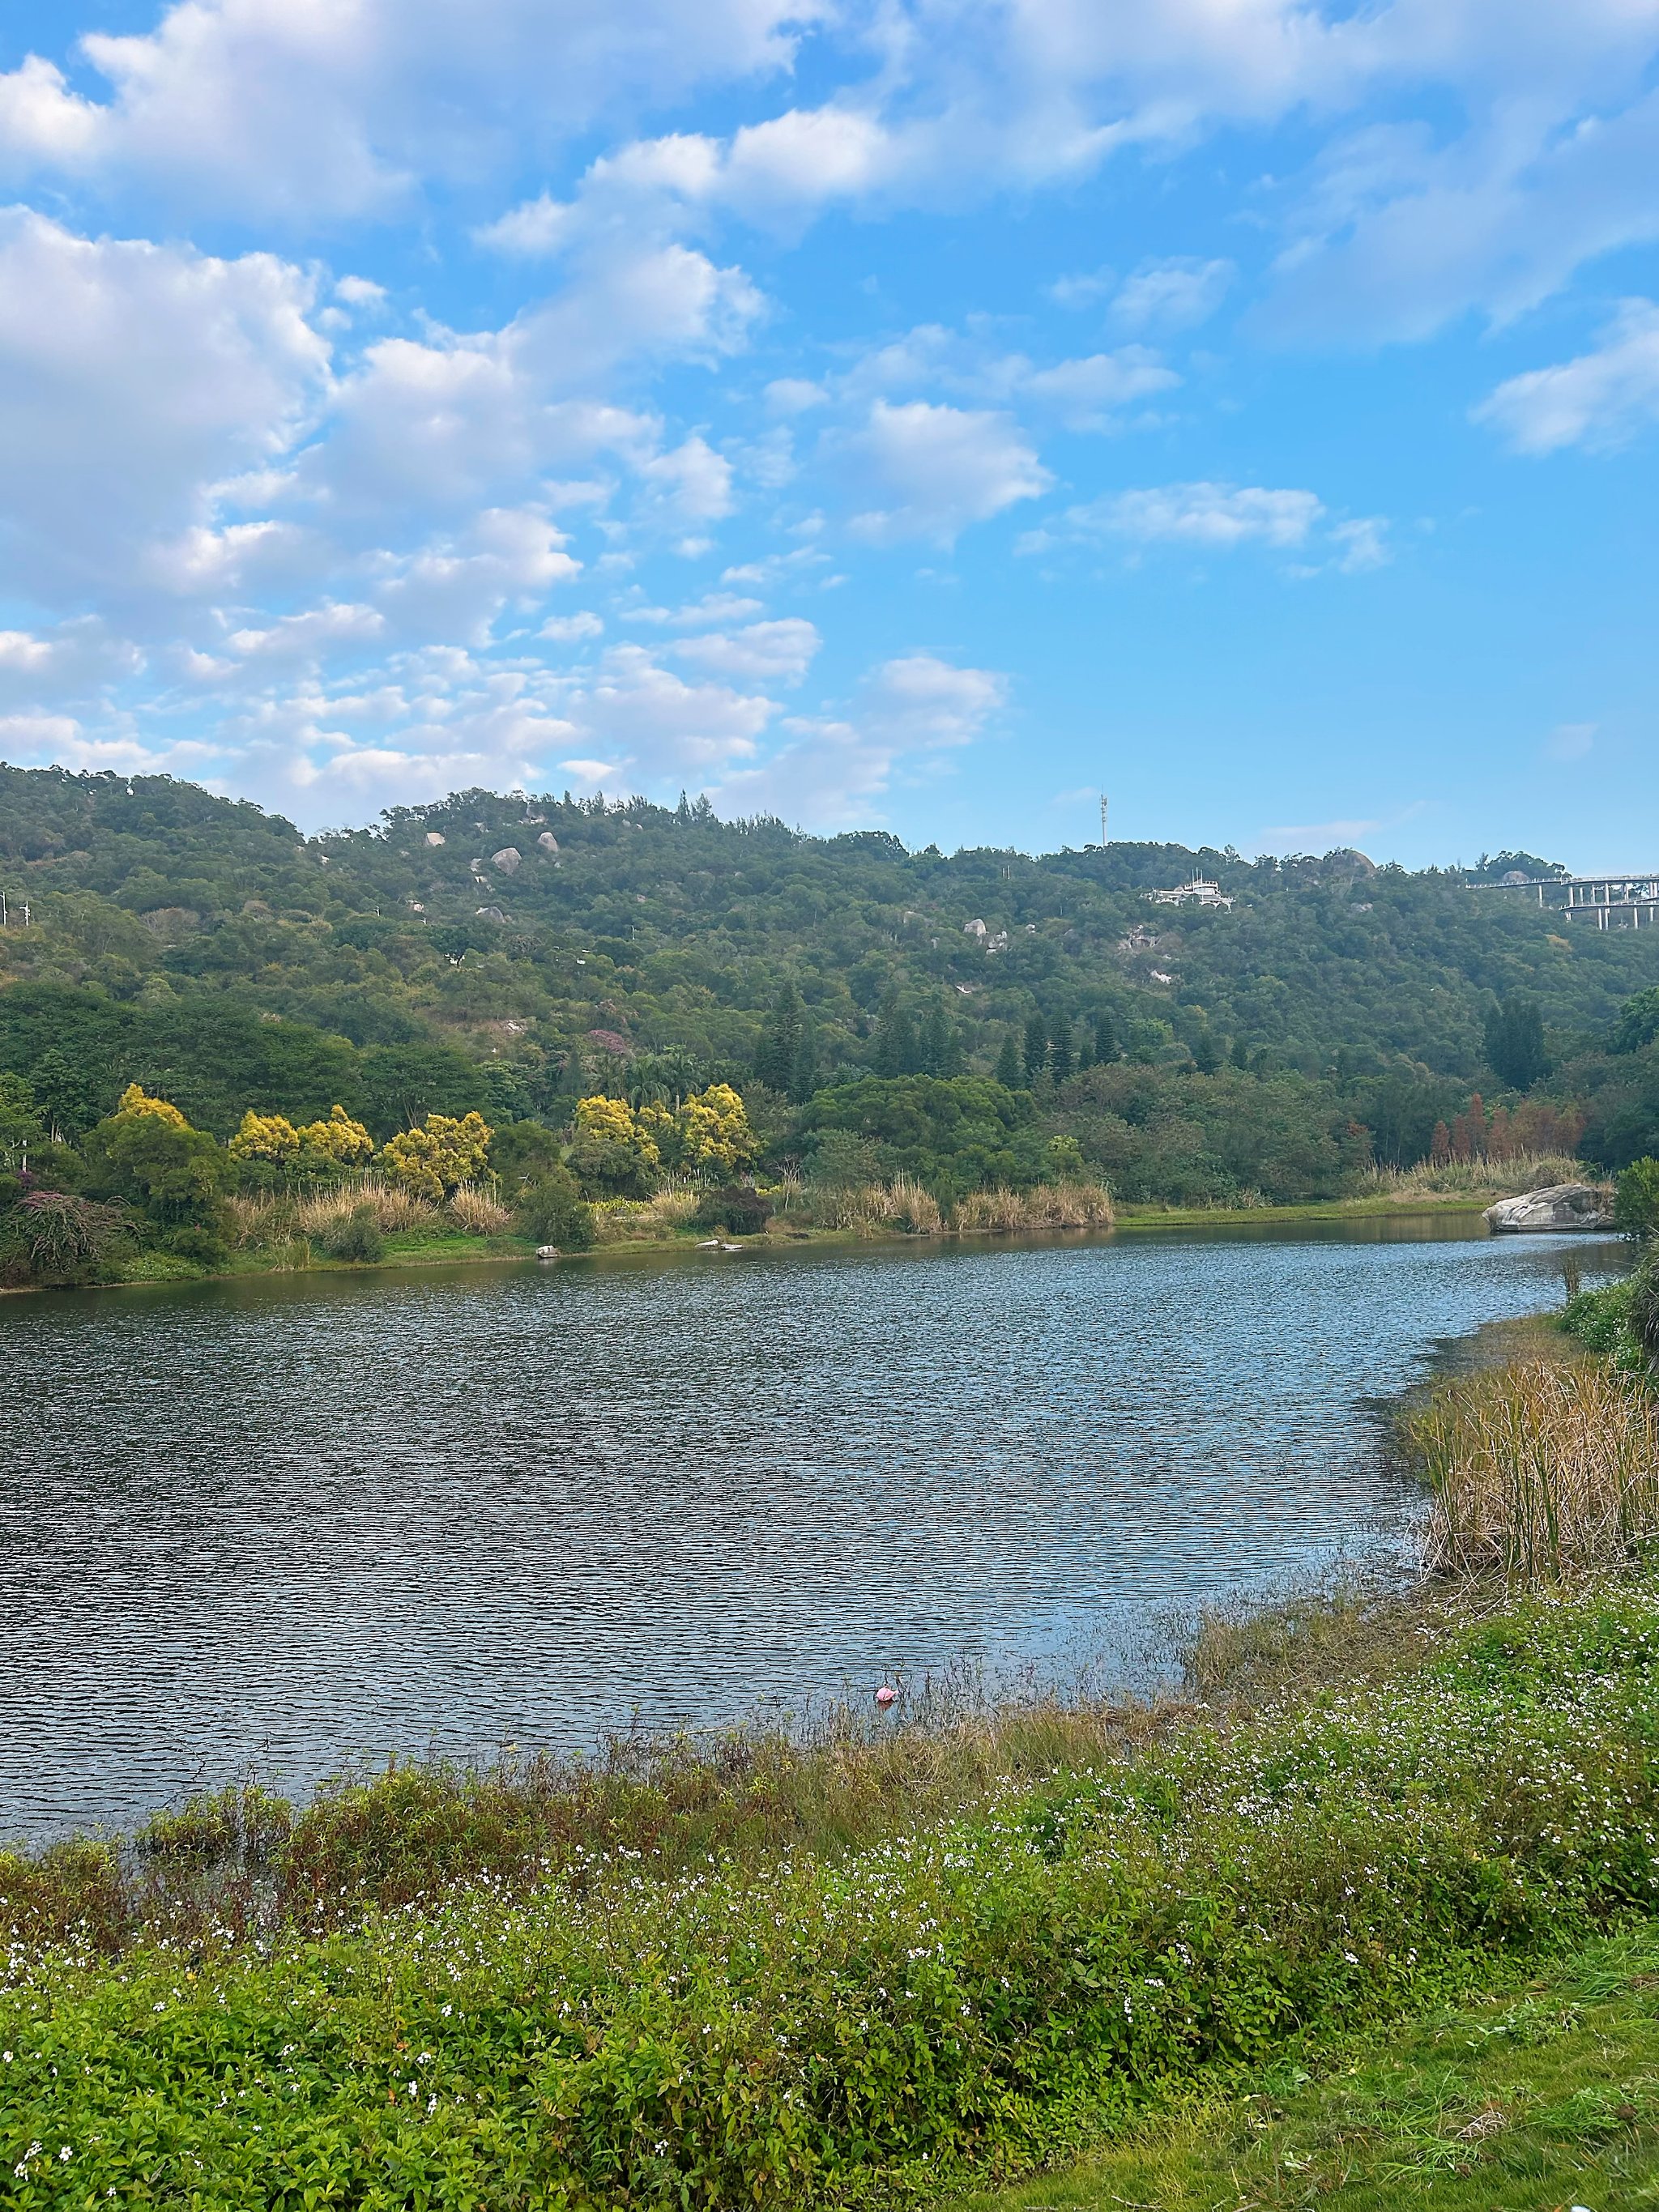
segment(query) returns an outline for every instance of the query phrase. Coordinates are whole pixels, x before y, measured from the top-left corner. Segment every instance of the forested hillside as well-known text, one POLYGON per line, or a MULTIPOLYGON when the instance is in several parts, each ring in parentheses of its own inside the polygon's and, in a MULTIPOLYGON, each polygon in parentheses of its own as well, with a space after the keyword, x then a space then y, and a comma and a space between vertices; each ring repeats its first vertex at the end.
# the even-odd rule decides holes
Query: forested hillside
POLYGON ((774 1148, 834 1126, 925 1170, 935 1133, 888 1128, 904 1092, 848 1090, 852 1079, 995 1077, 1130 1195, 1218 1196, 1250 1186, 1289 1197, 1337 1187, 1362 1159, 1416 1160, 1481 1096, 1548 1145, 1584 1115, 1587 1154, 1613 1166, 1659 1144, 1652 1042, 1607 1050, 1625 1002, 1659 981, 1659 939, 1572 927, 1511 892, 1455 872, 1380 868, 1352 851, 1282 860, 1139 843, 1031 857, 1005 850, 908 853, 884 832, 812 839, 773 821, 724 823, 702 801, 677 809, 471 793, 388 815, 375 828, 306 838, 283 820, 171 780, 0 769, 0 1067, 27 1077, 55 1125, 86 1128, 136 1079, 223 1137, 249 1107, 310 1119, 341 1101, 381 1139, 433 1110, 556 1121, 583 1091, 648 1097, 720 1077, 744 1087, 774 1148), (1144 895, 1200 872, 1218 879, 1231 910, 1159 908, 1144 895))

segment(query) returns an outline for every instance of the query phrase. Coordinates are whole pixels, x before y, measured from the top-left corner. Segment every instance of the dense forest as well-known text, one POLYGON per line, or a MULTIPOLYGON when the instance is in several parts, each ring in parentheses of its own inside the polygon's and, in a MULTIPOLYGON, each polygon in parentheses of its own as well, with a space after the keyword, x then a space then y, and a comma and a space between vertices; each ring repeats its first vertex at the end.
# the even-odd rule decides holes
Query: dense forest
POLYGON ((722 1082, 742 1092, 762 1158, 821 1171, 906 1172, 952 1191, 1036 1180, 1060 1158, 1103 1177, 1122 1198, 1200 1201, 1334 1194, 1370 1161, 1402 1165, 1446 1152, 1571 1149, 1610 1170, 1659 1148, 1659 1048, 1638 995, 1659 985, 1659 942, 1646 933, 1571 926, 1499 880, 1550 864, 1507 853, 1473 871, 1408 872, 1348 850, 1282 860, 1130 843, 1033 856, 1001 849, 910 852, 882 831, 814 839, 774 820, 722 823, 703 799, 678 806, 471 793, 386 814, 375 827, 306 837, 283 820, 173 780, 0 768, 0 1071, 24 1082, 40 1125, 65 1143, 97 1127, 133 1083, 223 1141, 251 1111, 311 1124, 340 1104, 381 1143, 433 1114, 562 1128, 584 1095, 674 1104, 722 1082), (1200 872, 1218 881, 1231 908, 1161 907, 1146 896, 1200 872))

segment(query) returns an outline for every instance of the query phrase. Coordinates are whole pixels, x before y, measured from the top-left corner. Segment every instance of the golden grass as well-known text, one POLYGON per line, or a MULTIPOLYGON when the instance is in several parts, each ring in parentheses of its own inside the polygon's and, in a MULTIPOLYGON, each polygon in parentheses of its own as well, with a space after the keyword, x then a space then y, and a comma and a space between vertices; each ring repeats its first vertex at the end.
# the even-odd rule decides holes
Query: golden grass
POLYGON ((965 1233, 1110 1227, 1115 1218, 1110 1194, 1101 1184, 1071 1181, 1041 1185, 1021 1194, 1005 1189, 971 1194, 957 1203, 954 1227, 965 1233))
POLYGON ((514 1218, 511 1211, 482 1187, 469 1182, 459 1185, 448 1200, 447 1210, 456 1224, 468 1234, 486 1237, 504 1234, 512 1228, 514 1218))
POLYGON ((1559 1154, 1525 1152, 1501 1160, 1452 1161, 1437 1165, 1425 1161, 1407 1169, 1374 1164, 1364 1172, 1358 1195, 1416 1196, 1513 1195, 1559 1184, 1590 1180, 1593 1173, 1581 1161, 1559 1154))
POLYGON ((427 1200, 374 1177, 364 1177, 300 1199, 294 1206, 294 1221, 299 1232, 308 1237, 319 1236, 351 1217, 361 1206, 369 1206, 383 1235, 431 1226, 439 1220, 439 1209, 427 1200))
POLYGON ((898 1174, 889 1182, 844 1186, 814 1186, 811 1194, 812 1218, 816 1225, 872 1236, 895 1232, 925 1235, 939 1235, 945 1224, 939 1204, 918 1181, 908 1175, 898 1174))
POLYGON ((1659 1425, 1652 1402, 1639 1382, 1595 1360, 1567 1364, 1538 1359, 1443 1382, 1403 1423, 1405 1440, 1431 1496, 1423 1540, 1425 1563, 1433 1573, 1468 1576, 1494 1573, 1530 1583, 1557 1579, 1573 1569, 1627 1559, 1659 1534, 1659 1425))

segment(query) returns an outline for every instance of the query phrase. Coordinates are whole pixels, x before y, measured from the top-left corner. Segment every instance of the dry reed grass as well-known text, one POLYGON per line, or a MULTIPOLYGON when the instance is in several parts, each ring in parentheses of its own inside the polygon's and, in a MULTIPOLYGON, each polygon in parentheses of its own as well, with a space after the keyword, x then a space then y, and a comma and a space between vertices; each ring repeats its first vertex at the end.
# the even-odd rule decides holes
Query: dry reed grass
POLYGON ((871 1236, 894 1232, 938 1236, 945 1225, 938 1202, 914 1177, 900 1173, 889 1182, 842 1186, 813 1186, 811 1196, 812 1219, 817 1225, 871 1236))
POLYGON ((504 1234, 513 1227, 513 1212, 488 1191, 474 1183, 461 1183, 449 1199, 447 1210, 458 1226, 471 1235, 487 1237, 504 1234))
POLYGON ((1659 1421, 1642 1383, 1595 1360, 1567 1364, 1541 1359, 1448 1380, 1403 1421, 1405 1439, 1432 1500, 1423 1538, 1425 1564, 1435 1574, 1472 1576, 1493 1573, 1529 1583, 1557 1580, 1570 1571, 1628 1559, 1659 1534, 1659 1421))
POLYGON ((1476 1159, 1434 1164, 1425 1161, 1406 1169, 1375 1164, 1366 1170, 1360 1188, 1360 1195, 1414 1196, 1513 1195, 1565 1182, 1584 1181, 1589 1172, 1582 1161, 1560 1154, 1527 1152, 1502 1160, 1476 1159))
POLYGON ((433 1225, 439 1218, 439 1209, 424 1198, 374 1177, 362 1177, 302 1198, 295 1204, 294 1218, 297 1231, 308 1237, 318 1237, 350 1218, 362 1207, 369 1207, 382 1234, 392 1234, 433 1225))
POLYGON ((1115 1218, 1109 1192, 1100 1184, 1071 1181, 1041 1185, 1020 1194, 1006 1189, 972 1194, 957 1202, 954 1226, 962 1233, 1000 1232, 1051 1229, 1103 1228, 1111 1226, 1115 1218))

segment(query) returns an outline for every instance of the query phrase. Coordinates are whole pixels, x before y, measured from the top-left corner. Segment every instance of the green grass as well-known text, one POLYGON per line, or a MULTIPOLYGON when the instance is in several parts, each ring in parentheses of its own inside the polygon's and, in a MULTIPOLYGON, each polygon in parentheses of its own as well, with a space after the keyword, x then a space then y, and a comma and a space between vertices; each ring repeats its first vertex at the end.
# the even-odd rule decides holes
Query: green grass
MULTIPOLYGON (((719 1760, 684 1778, 691 1800, 659 1836, 653 1806, 613 1808, 637 1844, 519 1800, 399 1780, 304 1828, 264 1806, 228 1806, 152 1839, 180 1875, 167 1908, 124 1913, 118 1855, 107 1849, 1 1860, 0 2201, 21 2212, 139 2203, 182 2212, 410 2212, 872 2205, 1053 2166, 1141 2130, 1143 2161, 1172 2154, 1171 2114, 1208 2112, 1188 2142, 1228 2186, 1240 2091, 1281 2100, 1254 2116, 1329 2160, 1339 2094, 1365 2146, 1412 2144, 1395 2202, 1460 2161, 1442 2139, 1527 2051, 1573 2058, 1566 2037, 1443 2045, 1438 2104, 1395 2075, 1384 2045, 1318 2094, 1307 2078, 1356 2041, 1504 1982, 1518 2006, 1526 1977, 1656 1912, 1659 1869, 1659 1587, 1625 1575, 1419 1622, 1402 1638, 1387 1616, 1310 1615, 1332 1642, 1310 1686, 1272 1638, 1211 1644, 1218 1703, 1146 1741, 1054 1746, 1054 1762, 984 1777, 976 1804, 907 1822, 881 1794, 807 1820, 740 1790, 736 1828, 696 1799, 722 1779, 719 1760), (1364 1663, 1345 1675, 1340 1650, 1358 1638, 1364 1663)), ((1525 2124, 1572 2157, 1586 2128, 1638 2129, 1653 2102, 1644 2052, 1590 2026, 1600 2069, 1551 2076, 1525 2124)), ((1526 2152, 1519 2129, 1476 2145, 1465 2164, 1526 2152)), ((1279 2163, 1268 2204, 1316 2172, 1279 2163)), ((1608 2209, 1585 2192, 1536 2199, 1608 2209)))
POLYGON ((1280 2063, 1246 2093, 1184 2116, 1069 2171, 969 2199, 962 2212, 1255 2212, 1255 2208, 1323 2208, 1325 2212, 1543 2212, 1571 2206, 1619 2212, 1659 2205, 1659 1923, 1647 1923, 1586 1948, 1551 1972, 1473 2006, 1418 2017, 1349 2052, 1316 2079, 1301 2064, 1280 2063))

